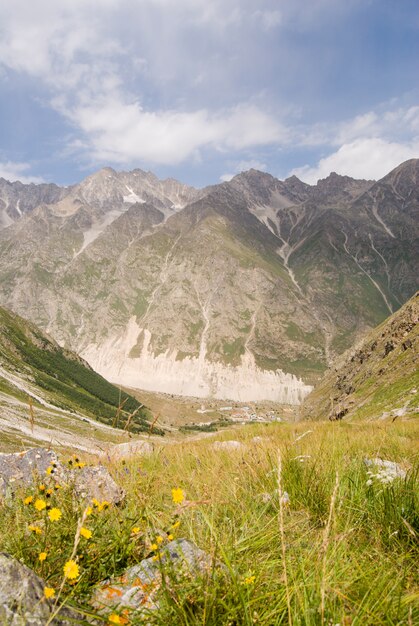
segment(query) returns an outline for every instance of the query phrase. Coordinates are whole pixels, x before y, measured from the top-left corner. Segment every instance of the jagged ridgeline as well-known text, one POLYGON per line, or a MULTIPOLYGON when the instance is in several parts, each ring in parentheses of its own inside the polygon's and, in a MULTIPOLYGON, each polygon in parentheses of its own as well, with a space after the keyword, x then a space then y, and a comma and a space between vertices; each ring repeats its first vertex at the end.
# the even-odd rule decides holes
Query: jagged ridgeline
POLYGON ((20 398, 40 400, 61 409, 84 416, 88 416, 106 424, 121 428, 126 428, 135 433, 149 430, 151 414, 149 410, 133 397, 117 388, 91 369, 89 365, 75 353, 61 347, 34 325, 0 306, 0 390, 10 396, 15 395, 20 398))
POLYGON ((163 181, 144 171, 117 172, 107 167, 70 188, 30 188, 0 180, 0 209, 5 227, 0 231, 0 303, 34 322, 65 347, 75 351, 110 382, 132 388, 189 396, 246 401, 266 400, 299 405, 334 359, 402 306, 418 289, 419 158, 402 164, 379 181, 359 180, 333 174, 311 186, 293 177, 281 181, 266 173, 253 170, 236 175, 230 182, 198 190, 169 179, 163 181))

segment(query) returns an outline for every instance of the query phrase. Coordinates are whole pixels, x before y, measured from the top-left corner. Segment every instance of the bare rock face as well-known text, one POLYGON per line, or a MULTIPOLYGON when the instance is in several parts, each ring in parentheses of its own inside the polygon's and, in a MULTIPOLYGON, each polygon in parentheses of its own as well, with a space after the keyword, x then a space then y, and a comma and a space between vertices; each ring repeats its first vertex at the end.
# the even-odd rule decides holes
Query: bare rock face
POLYGON ((119 460, 132 458, 138 456, 148 455, 152 453, 154 448, 152 444, 146 441, 134 441, 112 445, 101 455, 110 461, 119 461, 119 460))
POLYGON ((0 495, 4 496, 25 485, 29 486, 41 478, 45 477, 48 467, 56 466, 56 475, 58 480, 64 477, 63 467, 59 462, 56 453, 51 450, 40 448, 34 448, 25 452, 6 454, 0 454, 0 495))
POLYGON ((240 442, 235 440, 231 440, 227 441, 215 442, 212 447, 216 450, 219 451, 242 451, 246 449, 246 446, 240 442))
POLYGON ((53 626, 67 626, 84 623, 82 616, 75 611, 67 608, 62 608, 54 618, 49 621, 55 611, 53 602, 47 600, 44 596, 45 583, 30 569, 23 565, 6 553, 0 553, 0 624, 7 626, 44 626, 47 622, 53 626))
POLYGON ((0 454, 0 497, 10 495, 23 486, 29 486, 40 480, 45 480, 47 468, 52 468, 51 479, 63 485, 71 486, 76 496, 85 499, 105 500, 110 504, 119 504, 125 497, 125 491, 118 486, 104 466, 85 466, 69 469, 62 464, 54 451, 41 448, 34 448, 25 452, 8 454, 0 454))
POLYGON ((104 614, 114 610, 121 611, 125 609, 132 611, 157 610, 159 606, 158 594, 162 579, 162 571, 166 568, 169 573, 175 577, 187 575, 194 577, 201 576, 210 571, 213 565, 213 560, 211 556, 188 540, 183 538, 169 542, 163 550, 159 561, 153 557, 145 559, 138 564, 130 568, 120 577, 100 583, 93 595, 91 602, 95 609, 104 614))
POLYGON ((84 467, 79 470, 75 470, 71 472, 70 482, 73 486, 75 494, 83 499, 90 500, 94 498, 98 500, 106 501, 112 504, 119 504, 125 497, 125 492, 113 479, 106 468, 102 465, 94 466, 84 467))

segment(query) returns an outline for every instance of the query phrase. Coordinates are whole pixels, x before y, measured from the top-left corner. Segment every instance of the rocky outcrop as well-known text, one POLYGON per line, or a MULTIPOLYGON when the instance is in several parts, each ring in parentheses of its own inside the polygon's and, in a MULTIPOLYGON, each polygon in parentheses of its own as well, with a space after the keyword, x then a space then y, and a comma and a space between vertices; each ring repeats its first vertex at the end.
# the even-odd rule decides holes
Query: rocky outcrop
POLYGON ((418 403, 416 396, 417 391, 418 352, 419 338, 419 292, 397 312, 371 333, 354 349, 343 355, 335 367, 328 371, 319 385, 306 399, 300 412, 304 418, 318 418, 334 420, 347 419, 357 414, 379 418, 409 416, 417 411, 418 403))
POLYGON ((41 448, 34 448, 25 452, 8 454, 0 454, 0 496, 7 497, 23 487, 44 482, 48 476, 50 480, 73 489, 76 496, 88 500, 96 499, 106 501, 110 504, 119 504, 125 497, 125 491, 118 486, 104 466, 86 466, 73 458, 65 465, 61 462, 54 451, 41 448))
POLYGON ((138 613, 159 609, 159 592, 161 588, 162 576, 166 577, 169 584, 171 579, 180 580, 185 576, 194 578, 203 577, 210 572, 215 563, 213 558, 207 553, 199 548, 192 542, 186 539, 179 539, 169 542, 158 554, 143 560, 137 565, 130 568, 121 576, 111 580, 107 580, 98 585, 90 601, 96 610, 105 615, 113 611, 130 614, 134 611, 138 613))
POLYGON ((81 613, 66 607, 57 609, 53 601, 46 599, 44 594, 45 582, 37 576, 34 572, 6 553, 0 553, 0 624, 7 626, 43 626, 47 623, 53 626, 71 626, 86 623, 81 613))

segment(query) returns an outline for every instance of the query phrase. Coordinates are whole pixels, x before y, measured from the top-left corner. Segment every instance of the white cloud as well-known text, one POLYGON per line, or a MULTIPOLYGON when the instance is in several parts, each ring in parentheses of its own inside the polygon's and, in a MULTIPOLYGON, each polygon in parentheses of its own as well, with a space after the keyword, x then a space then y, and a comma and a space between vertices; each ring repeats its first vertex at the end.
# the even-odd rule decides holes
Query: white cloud
POLYGON ((348 175, 360 179, 380 179, 403 161, 413 158, 419 158, 419 139, 410 143, 405 144, 387 141, 380 138, 362 138, 341 146, 337 151, 322 159, 315 167, 305 166, 293 169, 289 175, 294 174, 302 180, 310 184, 315 184, 319 179, 327 177, 332 171, 342 175, 348 175))
POLYGON ((258 10, 253 13, 253 18, 261 23, 264 30, 269 30, 281 24, 282 20, 282 13, 278 10, 258 10))
POLYGON ((0 162, 0 177, 12 182, 15 181, 19 181, 26 184, 31 183, 39 183, 44 182, 42 178, 25 174, 30 168, 30 164, 26 163, 21 163, 8 161, 6 162, 0 162))
MULTIPOLYGON (((161 85, 189 80, 188 72, 195 62, 200 70, 189 82, 206 82, 205 60, 190 53, 190 37, 185 36, 185 29, 193 28, 195 37, 200 34, 214 45, 220 40, 220 29, 235 28, 245 19, 251 20, 247 5, 251 5, 250 0, 179 0, 175 3, 170 0, 41 0, 31 4, 24 0, 0 5, 0 20, 2 35, 0 42, 0 66, 41 79, 48 89, 50 105, 66 117, 81 134, 77 138, 91 158, 112 163, 128 163, 142 161, 159 164, 178 164, 186 159, 196 157, 201 149, 209 147, 221 151, 239 151, 246 148, 277 142, 285 138, 285 131, 275 119, 260 107, 246 101, 225 107, 213 108, 186 106, 184 101, 174 102, 173 107, 159 107, 157 96, 154 102, 147 99, 147 88, 158 92, 161 85), (139 82, 138 75, 150 83, 144 86, 139 82)), ((263 0, 264 11, 260 10, 260 18, 267 28, 273 26, 279 19, 278 12, 270 9, 274 0, 263 0)), ((221 75, 228 64, 212 59, 221 75)))
POLYGON ((221 151, 236 150, 277 142, 285 135, 285 131, 272 117, 252 105, 242 105, 222 112, 212 113, 206 110, 190 112, 166 111, 147 112, 136 102, 129 104, 117 97, 85 106, 80 106, 67 112, 75 124, 82 129, 89 151, 96 160, 124 164, 138 160, 161 164, 176 164, 195 156, 199 150, 208 147, 221 151))

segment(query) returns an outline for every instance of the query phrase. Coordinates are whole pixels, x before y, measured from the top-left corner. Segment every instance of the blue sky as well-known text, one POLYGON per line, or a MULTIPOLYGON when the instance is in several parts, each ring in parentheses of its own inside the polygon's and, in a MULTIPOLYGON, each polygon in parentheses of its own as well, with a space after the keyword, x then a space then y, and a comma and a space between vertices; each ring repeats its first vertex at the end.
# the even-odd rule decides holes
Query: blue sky
POLYGON ((0 175, 10 180, 74 183, 106 164, 123 171, 137 167, 199 186, 225 180, 240 171, 255 167, 282 178, 294 173, 311 184, 333 171, 361 178, 379 178, 407 158, 419 157, 419 2, 415 0, 15 0, 0 4, 0 175))

